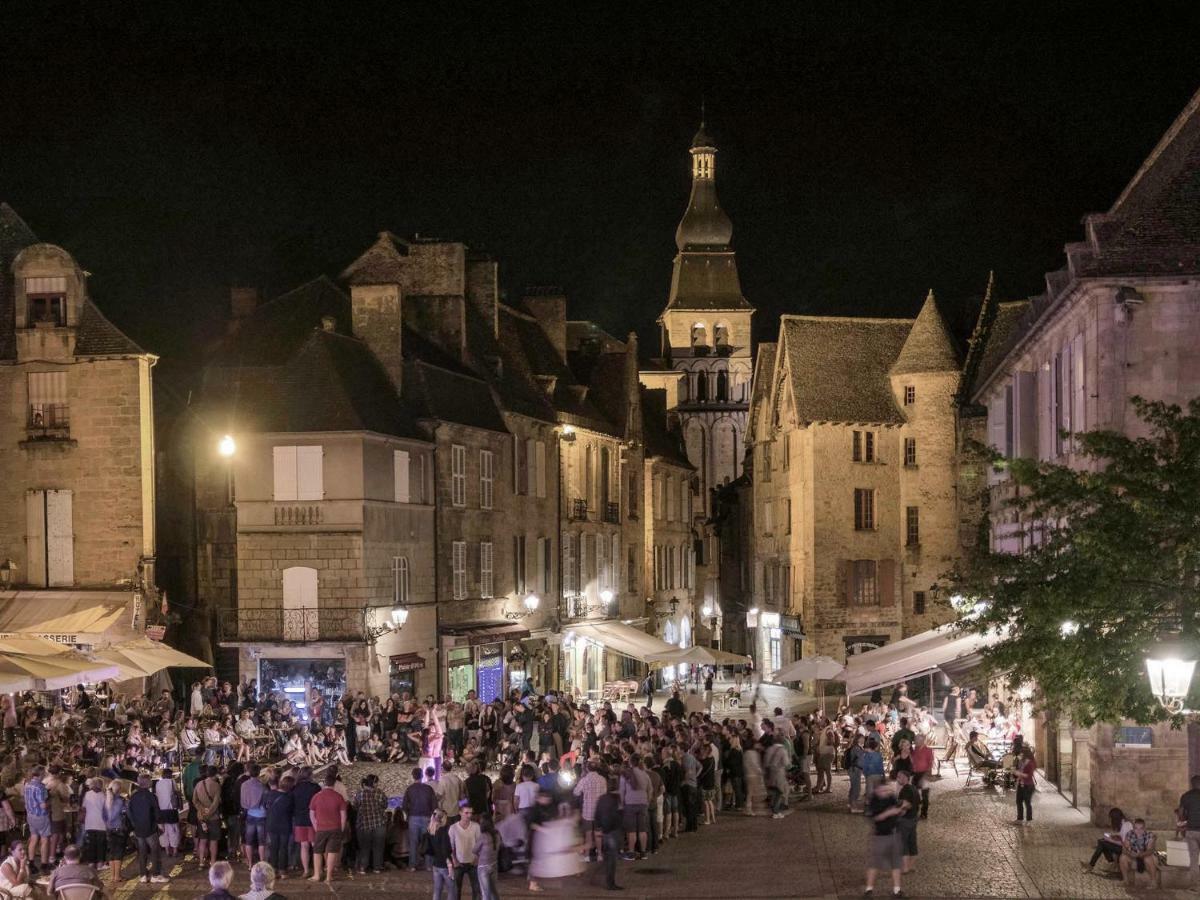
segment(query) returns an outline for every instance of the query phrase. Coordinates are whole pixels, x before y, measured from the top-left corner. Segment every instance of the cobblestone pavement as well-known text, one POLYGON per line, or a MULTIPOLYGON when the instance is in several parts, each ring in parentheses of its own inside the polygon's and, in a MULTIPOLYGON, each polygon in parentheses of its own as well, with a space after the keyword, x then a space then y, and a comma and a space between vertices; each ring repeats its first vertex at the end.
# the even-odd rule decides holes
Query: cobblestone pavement
MULTIPOLYGON (((794 813, 781 821, 725 813, 717 824, 672 842, 646 861, 620 863, 618 877, 627 898, 774 898, 797 897, 848 898, 861 896, 867 828, 864 818, 846 813, 847 779, 837 776, 832 794, 794 805, 794 813)), ((931 819, 920 824, 917 872, 904 880, 908 898, 1128 898, 1145 892, 1129 893, 1119 881, 1083 873, 1079 864, 1089 856, 1098 832, 1046 784, 1034 799, 1035 825, 1018 829, 1009 823, 1014 817, 1013 794, 972 785, 964 789, 965 776, 947 775, 932 786, 931 819)), ((350 880, 342 874, 332 888, 291 879, 276 884, 286 898, 353 897, 387 893, 393 896, 429 896, 430 882, 426 874, 392 873, 350 880)), ((173 869, 170 885, 140 886, 130 879, 115 892, 121 898, 197 897, 207 890, 198 867, 189 861, 173 869)), ((582 877, 561 882, 546 882, 544 896, 577 897, 612 896, 582 877)), ((532 896, 521 878, 503 875, 499 887, 504 898, 532 896)), ((1171 900, 1196 896, 1184 891, 1162 890, 1149 895, 1171 900)), ((249 890, 245 868, 238 869, 234 894, 249 890)), ((346 779, 351 786, 371 768, 358 764, 346 779)), ((379 767, 393 784, 403 768, 379 767)), ((886 898, 890 889, 882 878, 875 895, 886 898)))

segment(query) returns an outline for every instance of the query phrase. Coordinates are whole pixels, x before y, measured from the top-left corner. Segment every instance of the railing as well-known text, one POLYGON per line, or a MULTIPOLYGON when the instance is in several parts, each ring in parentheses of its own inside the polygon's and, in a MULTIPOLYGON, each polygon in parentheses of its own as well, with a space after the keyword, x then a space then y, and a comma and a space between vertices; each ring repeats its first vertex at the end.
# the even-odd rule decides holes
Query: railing
POLYGON ((603 520, 608 523, 619 524, 620 520, 619 504, 616 502, 606 502, 604 506, 604 511, 603 520))
POLYGON ((566 618, 570 620, 584 618, 588 614, 586 596, 579 594, 574 595, 570 595, 565 598, 565 608, 566 618))
POLYGON ((289 608, 272 607, 219 610, 218 617, 221 639, 225 641, 262 641, 285 642, 339 641, 361 642, 365 639, 362 608, 327 607, 289 608))
POLYGON ((274 525, 316 525, 322 522, 322 507, 318 505, 304 505, 300 506, 274 506, 274 525))
POLYGON ((65 404, 39 404, 30 404, 27 427, 30 432, 45 434, 54 433, 68 433, 70 424, 69 406, 65 404))
POLYGON ((588 516, 588 503, 586 499, 582 498, 575 498, 572 502, 571 518, 577 520, 586 520, 588 516))

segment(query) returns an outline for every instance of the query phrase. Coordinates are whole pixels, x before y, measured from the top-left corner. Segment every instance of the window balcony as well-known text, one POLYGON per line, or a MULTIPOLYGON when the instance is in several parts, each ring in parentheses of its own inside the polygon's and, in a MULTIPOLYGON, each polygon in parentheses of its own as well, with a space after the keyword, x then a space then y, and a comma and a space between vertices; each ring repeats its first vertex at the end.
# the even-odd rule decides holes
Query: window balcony
POLYGON ((65 404, 52 404, 36 403, 30 405, 27 424, 27 431, 31 436, 49 438, 70 436, 70 425, 69 406, 65 404))
POLYGON ((317 525, 322 523, 322 507, 316 504, 302 505, 288 505, 276 504, 273 509, 275 525, 317 525))
POLYGON ((603 522, 615 524, 620 524, 620 515, 619 504, 616 502, 606 502, 604 506, 603 522))
POLYGON ((292 642, 299 643, 319 641, 338 642, 361 642, 365 640, 362 609, 349 607, 321 607, 291 608, 272 607, 268 608, 245 608, 218 610, 218 623, 221 640, 229 642, 292 642))
POLYGON ((572 500, 571 515, 571 520, 587 520, 588 516, 588 501, 584 498, 575 498, 572 500))

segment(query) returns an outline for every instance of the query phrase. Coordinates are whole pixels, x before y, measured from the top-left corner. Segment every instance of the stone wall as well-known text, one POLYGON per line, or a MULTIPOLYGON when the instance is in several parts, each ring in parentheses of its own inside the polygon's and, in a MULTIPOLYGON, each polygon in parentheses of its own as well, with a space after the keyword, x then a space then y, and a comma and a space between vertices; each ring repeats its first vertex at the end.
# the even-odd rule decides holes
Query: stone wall
POLYGON ((1118 726, 1100 725, 1093 727, 1090 746, 1091 810, 1094 824, 1107 826, 1108 810, 1118 806, 1129 818, 1144 817, 1152 829, 1173 833, 1175 818, 1173 812, 1181 795, 1188 787, 1188 739, 1186 730, 1173 730, 1166 724, 1154 726, 1152 747, 1148 749, 1118 748, 1113 745, 1118 726))

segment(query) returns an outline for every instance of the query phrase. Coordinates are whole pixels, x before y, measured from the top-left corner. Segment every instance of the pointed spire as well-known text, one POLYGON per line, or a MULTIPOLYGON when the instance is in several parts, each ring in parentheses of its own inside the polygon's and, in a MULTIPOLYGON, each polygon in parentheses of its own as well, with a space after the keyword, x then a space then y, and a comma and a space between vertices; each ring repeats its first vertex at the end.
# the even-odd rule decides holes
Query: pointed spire
POLYGON ((701 106, 701 120, 699 128, 694 137, 691 146, 692 151, 702 148, 714 150, 716 149, 713 141, 707 131, 706 122, 706 98, 702 97, 701 106))
POLYGON ((959 363, 953 340, 937 305, 933 291, 931 288, 890 373, 894 375, 946 371, 958 371, 959 363))

